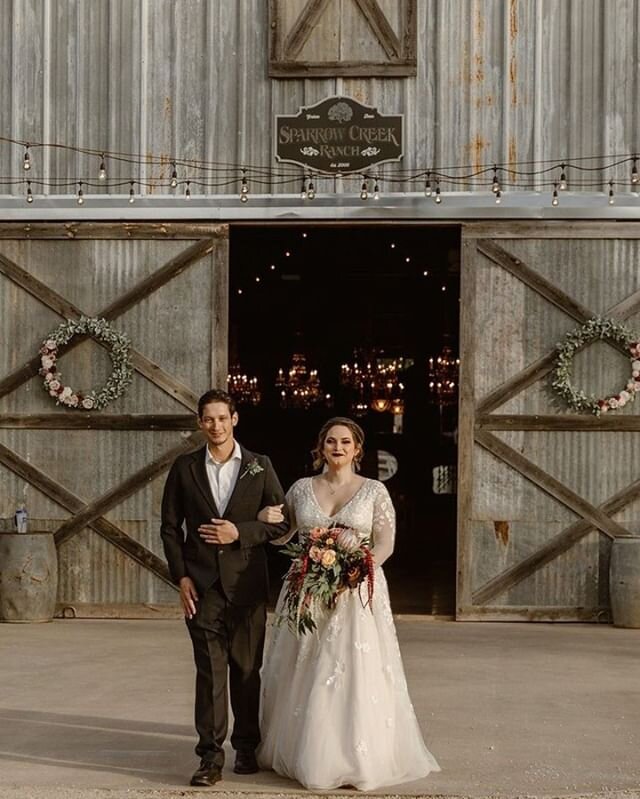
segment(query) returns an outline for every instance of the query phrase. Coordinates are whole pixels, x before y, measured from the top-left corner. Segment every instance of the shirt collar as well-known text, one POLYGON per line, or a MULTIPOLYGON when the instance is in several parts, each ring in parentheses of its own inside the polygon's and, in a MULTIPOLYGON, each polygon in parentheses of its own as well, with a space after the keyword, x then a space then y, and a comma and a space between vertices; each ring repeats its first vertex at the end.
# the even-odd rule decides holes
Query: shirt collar
MULTIPOLYGON (((228 463, 233 460, 242 460, 242 454, 240 446, 237 440, 234 440, 234 446, 232 454, 227 462, 226 460, 225 463, 228 463)), ((207 445, 205 448, 205 462, 218 466, 224 465, 214 460, 211 455, 207 445)))

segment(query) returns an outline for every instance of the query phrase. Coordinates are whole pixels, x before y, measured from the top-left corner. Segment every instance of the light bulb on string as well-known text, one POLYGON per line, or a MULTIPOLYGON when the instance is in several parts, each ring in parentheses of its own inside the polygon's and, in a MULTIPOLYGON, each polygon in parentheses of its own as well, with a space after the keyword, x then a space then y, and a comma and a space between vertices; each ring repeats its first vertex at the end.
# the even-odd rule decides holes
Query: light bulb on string
POLYGON ((31 169, 31 164, 30 149, 29 151, 30 146, 28 143, 25 145, 25 149, 23 161, 23 168, 26 172, 31 169))
POLYGON ((499 205, 502 201, 502 193, 500 189, 498 189, 495 193, 495 203, 499 205))
POLYGON ((373 198, 374 200, 378 200, 380 199, 379 178, 377 174, 374 178, 374 189, 373 198))
POLYGON ((640 182, 640 176, 638 172, 637 165, 637 159, 634 155, 630 178, 633 193, 636 194, 638 193, 638 189, 640 182))
POLYGON ((103 182, 105 181, 107 176, 106 167, 104 153, 101 156, 101 160, 99 168, 98 179, 103 182))
POLYGON ((78 205, 83 205, 84 203, 84 195, 82 187, 83 185, 82 181, 78 182, 77 200, 76 200, 78 205))
POLYGON ((609 181, 608 202, 609 205, 613 205, 615 202, 614 184, 613 181, 609 181))
POLYGON ((190 182, 191 181, 187 180, 185 186, 185 200, 191 200, 190 182))
POLYGON ((304 175, 303 174, 301 186, 300 197, 303 201, 307 199, 307 192, 306 179, 304 175))
POLYGON ((26 200, 27 203, 32 204, 34 200, 31 188, 31 181, 27 181, 26 200))
POLYGON ((561 171, 560 180, 558 186, 559 189, 563 191, 567 190, 567 183, 566 170, 566 164, 562 163, 561 166, 561 171))
POLYGON ((497 170, 497 165, 494 165, 493 170, 494 168, 494 173, 492 183, 492 193, 497 194, 501 191, 500 183, 498 179, 497 170))
POLYGON ((306 196, 308 200, 314 200, 316 196, 316 193, 313 181, 311 175, 309 175, 309 180, 307 188, 306 196))
POLYGON ((369 198, 368 183, 367 178, 363 176, 363 182, 361 186, 360 197, 361 200, 365 201, 369 198))
POLYGON ((175 189, 178 184, 178 179, 176 163, 174 160, 172 163, 172 170, 170 182, 170 187, 175 189))
POLYGON ((437 180, 436 183, 434 200, 436 204, 440 204, 442 203, 442 199, 439 180, 437 180))
POLYGON ((426 178, 425 182, 424 193, 426 197, 432 197, 433 191, 431 180, 431 172, 429 171, 426 178))
POLYGON ((129 199, 128 200, 129 204, 133 204, 135 201, 134 185, 134 181, 130 181, 129 199))
POLYGON ((552 199, 551 204, 555 207, 559 205, 558 187, 558 183, 554 183, 553 186, 552 199))
POLYGON ((246 170, 244 168, 242 171, 241 189, 240 196, 240 201, 244 203, 248 202, 248 196, 249 190, 247 182, 246 174, 246 170))

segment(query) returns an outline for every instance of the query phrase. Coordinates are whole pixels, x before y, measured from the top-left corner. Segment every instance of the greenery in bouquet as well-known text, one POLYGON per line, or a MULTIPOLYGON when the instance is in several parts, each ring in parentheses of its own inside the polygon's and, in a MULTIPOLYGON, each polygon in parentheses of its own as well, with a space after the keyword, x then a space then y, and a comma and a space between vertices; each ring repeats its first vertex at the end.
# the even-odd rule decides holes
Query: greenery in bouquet
POLYGON ((299 635, 314 631, 321 616, 334 609, 341 593, 347 590, 357 590, 364 607, 371 606, 374 586, 374 568, 369 539, 360 537, 352 528, 334 525, 330 527, 316 527, 301 541, 287 545, 283 551, 293 559, 285 579, 286 588, 283 607, 279 621, 286 621, 294 634, 299 635), (366 587, 366 601, 362 600, 362 586, 366 587))

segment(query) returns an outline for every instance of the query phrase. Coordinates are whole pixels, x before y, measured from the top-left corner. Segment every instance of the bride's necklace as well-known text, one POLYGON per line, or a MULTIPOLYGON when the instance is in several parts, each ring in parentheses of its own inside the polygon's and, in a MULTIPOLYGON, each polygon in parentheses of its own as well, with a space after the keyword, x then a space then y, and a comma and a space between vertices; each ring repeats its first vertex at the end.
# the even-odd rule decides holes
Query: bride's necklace
POLYGON ((335 496, 339 489, 343 490, 349 487, 352 482, 352 478, 343 484, 338 484, 335 488, 332 484, 327 478, 323 476, 323 480, 326 485, 329 492, 333 496, 335 496))

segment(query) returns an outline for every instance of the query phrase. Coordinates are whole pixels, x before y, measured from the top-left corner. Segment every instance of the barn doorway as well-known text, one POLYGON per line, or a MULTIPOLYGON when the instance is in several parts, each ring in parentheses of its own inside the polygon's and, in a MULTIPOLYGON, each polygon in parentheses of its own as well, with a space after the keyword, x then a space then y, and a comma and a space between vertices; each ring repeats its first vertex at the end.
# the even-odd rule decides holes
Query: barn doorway
MULTIPOLYGON (((455 610, 457 407, 456 359, 458 351, 460 255, 460 228, 407 226, 242 226, 230 228, 230 363, 241 419, 237 437, 251 448, 270 454, 286 490, 299 477, 312 473, 309 454, 320 426, 330 415, 350 415, 364 427, 368 439, 363 475, 385 480, 397 512, 396 550, 385 566, 394 612, 452 615, 455 610), (288 378, 292 369, 301 375, 296 393, 295 378, 288 378)), ((276 595, 288 560, 274 548, 270 553, 273 585, 276 595)))

